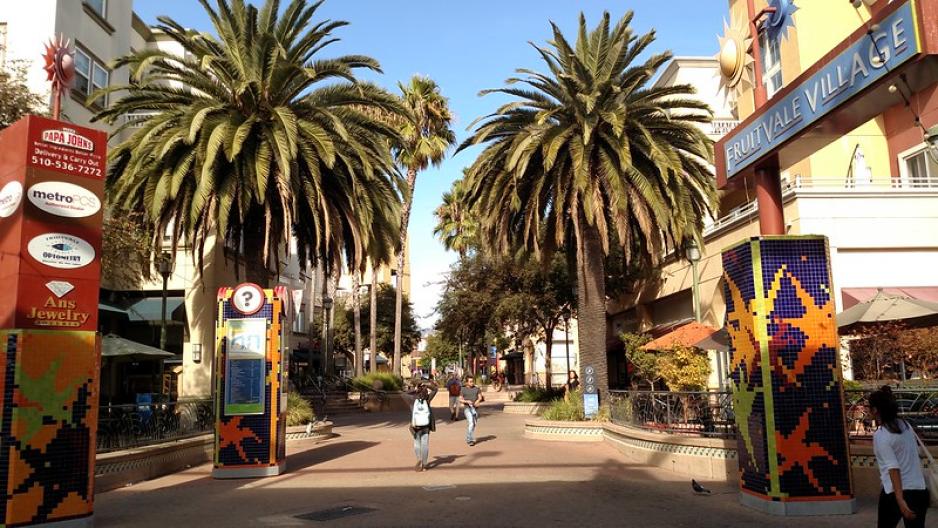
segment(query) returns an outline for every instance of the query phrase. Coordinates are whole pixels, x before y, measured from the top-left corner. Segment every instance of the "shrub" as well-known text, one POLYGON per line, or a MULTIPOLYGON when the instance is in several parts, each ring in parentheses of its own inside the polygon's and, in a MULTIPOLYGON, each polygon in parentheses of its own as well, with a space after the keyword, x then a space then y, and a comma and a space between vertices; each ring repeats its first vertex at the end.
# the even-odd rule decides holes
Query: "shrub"
POLYGON ((311 422, 316 418, 311 404, 296 391, 289 391, 287 403, 287 426, 305 425, 311 422))
POLYGON ((542 418, 546 420, 555 421, 585 421, 582 393, 578 390, 571 393, 570 397, 565 399, 561 398, 553 401, 548 409, 543 413, 542 418))
POLYGON ((543 402, 549 402, 562 397, 563 393, 563 389, 548 389, 540 387, 530 386, 525 386, 522 391, 515 395, 514 401, 519 402, 526 402, 530 403, 543 402))
POLYGON ((375 373, 370 373, 351 379, 353 386, 368 390, 377 388, 375 382, 380 382, 380 390, 393 391, 398 391, 402 389, 403 381, 401 377, 385 372, 379 372, 375 373))

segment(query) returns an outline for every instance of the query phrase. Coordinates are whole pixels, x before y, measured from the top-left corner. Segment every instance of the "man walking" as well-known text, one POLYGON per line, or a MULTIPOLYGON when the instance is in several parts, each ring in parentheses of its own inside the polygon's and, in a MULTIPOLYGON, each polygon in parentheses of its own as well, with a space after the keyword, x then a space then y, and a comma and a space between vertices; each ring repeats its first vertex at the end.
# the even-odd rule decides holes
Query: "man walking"
POLYGON ((474 446, 475 442, 474 433, 478 417, 477 407, 484 400, 479 387, 475 386, 474 378, 469 376, 461 390, 460 400, 464 407, 464 414, 467 421, 467 426, 466 441, 469 446, 474 446))
POLYGON ((449 408, 451 415, 451 421, 457 421, 459 408, 460 398, 462 387, 456 374, 454 372, 450 377, 445 386, 449 395, 449 408))

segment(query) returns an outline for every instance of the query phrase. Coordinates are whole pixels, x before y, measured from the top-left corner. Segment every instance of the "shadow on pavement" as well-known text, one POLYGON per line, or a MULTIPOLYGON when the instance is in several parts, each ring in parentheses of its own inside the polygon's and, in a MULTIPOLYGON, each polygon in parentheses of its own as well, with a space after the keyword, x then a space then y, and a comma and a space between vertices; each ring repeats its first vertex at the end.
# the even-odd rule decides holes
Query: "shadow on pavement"
POLYGON ((475 441, 476 444, 479 444, 493 440, 494 440, 498 437, 494 435, 488 435, 477 438, 475 441))
POLYGON ((293 454, 288 457, 288 462, 290 471, 301 470, 320 463, 341 458, 378 445, 378 442, 358 441, 349 441, 343 442, 339 442, 324 444, 323 446, 293 454))
POLYGON ((448 464, 452 464, 456 459, 464 457, 461 455, 449 455, 447 456, 435 456, 434 459, 427 464, 427 468, 430 469, 435 468, 442 465, 448 464))

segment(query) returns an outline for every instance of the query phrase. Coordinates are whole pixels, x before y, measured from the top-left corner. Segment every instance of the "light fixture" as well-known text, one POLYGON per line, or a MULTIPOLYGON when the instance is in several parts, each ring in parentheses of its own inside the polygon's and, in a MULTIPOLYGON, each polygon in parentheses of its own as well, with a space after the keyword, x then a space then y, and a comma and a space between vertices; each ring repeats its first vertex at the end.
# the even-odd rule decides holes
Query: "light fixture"
POLYGON ((849 0, 853 7, 858 9, 862 6, 871 7, 878 0, 849 0))
POLYGON ((924 138, 927 144, 927 149, 931 157, 935 163, 938 163, 938 123, 924 132, 924 138))
POLYGON ((692 263, 699 262, 701 258, 701 254, 700 249, 695 240, 692 238, 687 240, 685 244, 685 255, 688 261, 692 263))
POLYGON ((195 363, 200 363, 202 360, 202 344, 198 343, 194 343, 191 345, 192 355, 192 361, 195 363))
POLYGON ((324 309, 327 310, 331 310, 333 306, 334 302, 332 298, 328 297, 327 297, 323 299, 322 304, 324 309))

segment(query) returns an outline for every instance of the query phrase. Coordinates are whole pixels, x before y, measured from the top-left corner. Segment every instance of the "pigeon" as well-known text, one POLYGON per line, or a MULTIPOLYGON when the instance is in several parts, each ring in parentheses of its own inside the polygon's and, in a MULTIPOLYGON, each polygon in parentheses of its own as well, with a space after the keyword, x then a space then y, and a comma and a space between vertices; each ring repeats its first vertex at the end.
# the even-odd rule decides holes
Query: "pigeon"
POLYGON ((693 491, 698 494, 711 494, 711 491, 709 489, 705 488, 699 483, 695 480, 693 478, 691 482, 693 491))

